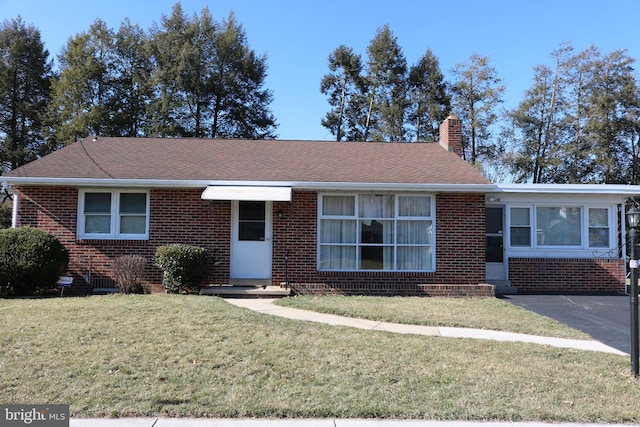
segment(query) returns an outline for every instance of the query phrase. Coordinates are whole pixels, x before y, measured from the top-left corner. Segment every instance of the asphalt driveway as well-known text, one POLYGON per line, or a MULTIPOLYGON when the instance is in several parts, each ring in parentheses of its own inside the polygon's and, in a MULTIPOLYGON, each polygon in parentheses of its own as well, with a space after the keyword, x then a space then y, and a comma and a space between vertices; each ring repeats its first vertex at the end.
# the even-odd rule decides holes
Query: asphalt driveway
POLYGON ((628 295, 605 295, 601 296, 593 295, 505 295, 504 300, 544 316, 549 317, 586 333, 605 344, 630 354, 630 299, 628 295))

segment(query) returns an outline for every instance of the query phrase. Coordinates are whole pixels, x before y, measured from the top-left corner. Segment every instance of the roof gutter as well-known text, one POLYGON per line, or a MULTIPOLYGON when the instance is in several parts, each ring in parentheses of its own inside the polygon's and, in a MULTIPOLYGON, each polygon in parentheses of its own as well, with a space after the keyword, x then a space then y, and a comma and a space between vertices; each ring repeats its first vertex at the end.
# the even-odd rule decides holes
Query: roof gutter
POLYGON ((340 191, 368 190, 373 191, 414 191, 483 193, 497 191, 497 186, 493 184, 455 184, 411 183, 366 183, 279 181, 230 181, 208 180, 164 180, 142 179, 104 179, 70 178, 18 177, 4 176, 3 180, 9 185, 16 186, 24 185, 86 187, 152 188, 205 188, 209 186, 251 186, 290 187, 294 189, 305 190, 340 191))
POLYGON ((525 193, 548 194, 589 194, 612 195, 627 195, 629 196, 640 195, 640 185, 608 184, 497 184, 495 192, 502 193, 525 193))

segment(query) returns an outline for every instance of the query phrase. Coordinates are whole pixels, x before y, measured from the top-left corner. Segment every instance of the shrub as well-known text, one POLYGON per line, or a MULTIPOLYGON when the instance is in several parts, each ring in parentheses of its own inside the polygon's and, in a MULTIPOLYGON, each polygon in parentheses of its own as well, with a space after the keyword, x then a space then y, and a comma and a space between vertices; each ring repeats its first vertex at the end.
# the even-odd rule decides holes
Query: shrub
POLYGON ((5 202, 0 203, 0 229, 2 229, 11 227, 12 205, 7 201, 3 201, 5 202))
POLYGON ((45 289, 55 287, 59 276, 66 271, 69 261, 69 252, 58 239, 45 231, 29 227, 21 227, 0 230, 0 286, 6 287, 8 292, 18 295, 32 295, 38 287, 45 289))
POLYGON ((144 271, 146 264, 145 258, 139 255, 126 255, 115 258, 114 261, 113 270, 115 282, 121 293, 129 294, 134 293, 143 293, 143 288, 141 282, 144 276, 144 271))
POLYGON ((197 290, 200 284, 204 280, 206 273, 206 259, 207 253, 205 249, 199 247, 182 244, 169 244, 157 248, 154 258, 154 264, 164 270, 162 284, 168 293, 177 293, 182 290, 191 291, 197 290))

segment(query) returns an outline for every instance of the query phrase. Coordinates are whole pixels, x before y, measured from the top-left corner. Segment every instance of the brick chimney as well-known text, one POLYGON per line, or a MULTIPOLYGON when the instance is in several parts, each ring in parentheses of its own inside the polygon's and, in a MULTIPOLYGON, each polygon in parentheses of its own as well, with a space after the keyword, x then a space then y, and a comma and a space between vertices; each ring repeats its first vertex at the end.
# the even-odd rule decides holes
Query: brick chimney
POLYGON ((448 151, 451 151, 462 157, 462 122, 454 115, 449 115, 439 127, 440 139, 439 141, 440 145, 448 151))

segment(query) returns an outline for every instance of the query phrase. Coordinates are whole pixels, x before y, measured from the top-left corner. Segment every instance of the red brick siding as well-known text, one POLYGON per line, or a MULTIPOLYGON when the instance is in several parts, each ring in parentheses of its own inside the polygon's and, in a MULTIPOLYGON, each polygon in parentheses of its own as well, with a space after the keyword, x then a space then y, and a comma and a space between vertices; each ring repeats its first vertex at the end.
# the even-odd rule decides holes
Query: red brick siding
MULTIPOLYGON (((485 280, 484 247, 484 199, 483 195, 453 194, 436 196, 436 271, 431 273, 403 273, 373 272, 351 273, 317 271, 317 209, 318 197, 315 192, 301 192, 295 191, 292 202, 273 202, 273 237, 272 282, 279 285, 287 279, 292 284, 298 284, 302 291, 309 288, 321 292, 339 292, 348 294, 409 295, 425 295, 486 293, 488 288, 473 288, 485 280)), ((71 253, 70 272, 76 277, 74 288, 82 287, 81 276, 91 271, 93 286, 106 286, 112 282, 112 260, 119 255, 138 254, 147 258, 146 287, 152 291, 160 291, 161 270, 153 265, 152 258, 158 246, 170 243, 185 243, 204 247, 210 254, 208 284, 225 284, 229 282, 231 247, 231 201, 202 201, 200 189, 151 189, 150 194, 150 237, 149 241, 93 240, 76 240, 78 190, 74 188, 52 187, 16 187, 20 202, 18 223, 45 229, 58 237, 71 253)))
MULTIPOLYGON (((394 295, 422 295, 461 294, 460 288, 454 286, 468 286, 464 292, 474 293, 468 289, 485 282, 485 267, 484 256, 485 236, 484 197, 480 195, 454 194, 436 196, 436 271, 429 273, 355 272, 317 272, 317 194, 312 192, 294 192, 293 203, 274 203, 274 212, 282 209, 284 216, 283 220, 274 215, 273 283, 277 284, 285 281, 285 256, 288 250, 288 280, 297 291, 304 293, 328 293, 394 295), (453 285, 448 287, 439 285, 453 285)), ((492 292, 485 289, 478 292, 492 292)))
POLYGON ((624 260, 618 259, 577 259, 555 258, 509 258, 509 276, 512 286, 522 293, 555 292, 624 292, 625 268, 624 260))
POLYGON ((69 271, 75 278, 74 289, 92 289, 84 284, 83 275, 91 274, 91 287, 113 287, 112 260, 116 257, 129 254, 143 255, 147 260, 145 287, 152 292, 161 290, 161 270, 153 265, 153 256, 158 246, 170 243, 185 243, 200 246, 206 249, 210 253, 208 283, 217 282, 219 277, 226 282, 228 278, 228 269, 230 209, 230 202, 213 202, 201 200, 200 196, 201 190, 162 190, 152 189, 150 193, 150 240, 76 240, 78 193, 76 188, 50 187, 21 187, 16 189, 19 198, 18 225, 29 225, 43 229, 57 236, 70 252, 71 257, 69 271), (221 265, 213 268, 214 259, 221 260, 221 265))
POLYGON ((450 151, 455 152, 458 156, 462 157, 463 148, 462 141, 462 121, 455 116, 450 116, 439 126, 440 143, 446 147, 450 151))

